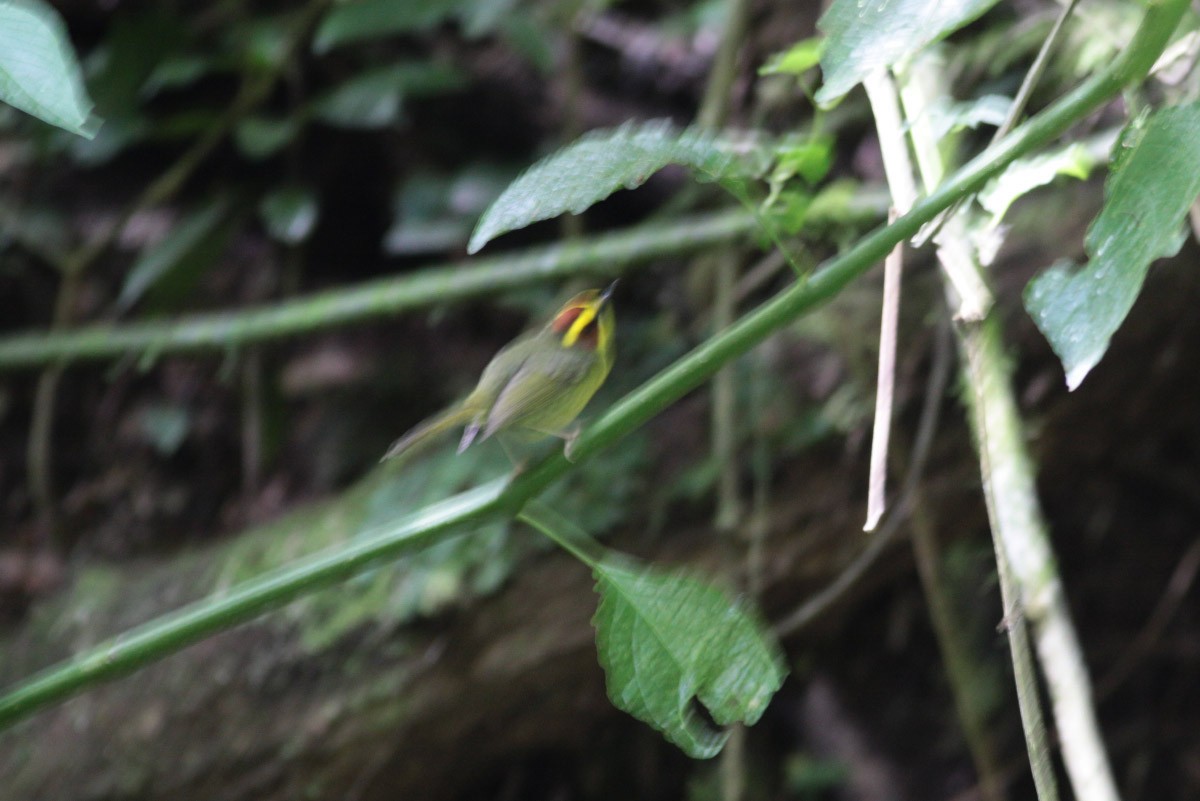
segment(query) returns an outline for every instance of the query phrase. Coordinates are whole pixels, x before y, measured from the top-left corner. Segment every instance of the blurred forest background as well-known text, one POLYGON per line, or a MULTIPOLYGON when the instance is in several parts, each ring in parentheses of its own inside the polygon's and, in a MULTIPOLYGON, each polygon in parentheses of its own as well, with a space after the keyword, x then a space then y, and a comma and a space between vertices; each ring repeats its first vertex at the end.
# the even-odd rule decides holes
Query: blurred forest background
MULTIPOLYGON (((729 195, 673 166, 575 216, 539 222, 466 257, 467 240, 484 209, 528 166, 589 130, 654 119, 725 129, 735 141, 798 134, 793 174, 783 177, 791 247, 807 270, 887 220, 889 198, 870 106, 859 89, 830 111, 813 110, 820 71, 761 70, 777 54, 814 35, 821 4, 787 2, 506 0, 208 3, 57 0, 102 125, 89 141, 0 105, 0 677, 5 687, 116 633, 509 471, 508 459, 490 443, 457 457, 450 442, 401 467, 376 464, 392 439, 470 390, 490 355, 574 290, 619 276, 617 367, 584 416, 585 423, 722 326, 714 288, 728 278, 740 313, 797 280, 748 213, 729 195), (571 267, 540 270, 554 255, 517 262, 534 248, 575 242, 590 249, 571 267), (78 350, 23 357, 61 333, 98 324, 78 350), (721 42, 731 34, 737 45, 723 68, 721 42)), ((685 565, 754 597, 780 635, 790 675, 762 718, 716 760, 696 762, 608 701, 589 620, 596 606, 589 571, 520 523, 492 523, 303 598, 0 731, 0 799, 610 799, 988 799, 1033 797, 985 508, 937 266, 930 248, 909 251, 900 326, 891 486, 896 497, 923 450, 908 509, 877 534, 863 534, 883 277, 875 270, 729 367, 733 428, 713 441, 713 391, 706 385, 568 473, 546 498, 605 543, 660 565, 685 565), (924 405, 938 413, 927 450, 914 444, 924 405), (826 603, 822 593, 857 563, 866 568, 826 603)), ((1063 177, 1019 199, 1007 218, 1012 230, 990 272, 1051 536, 1093 683, 1100 726, 1124 798, 1166 801, 1200 797, 1200 396, 1197 243, 1190 234, 1176 258, 1158 264, 1106 357, 1075 392, 1020 301, 1027 281, 1057 258, 1081 256, 1085 231, 1103 202, 1103 168, 1084 180, 1063 177)), ((1060 11, 1053 2, 1001 3, 945 42, 943 69, 957 97, 1012 96, 1060 11)), ((1112 58, 1141 13, 1139 4, 1088 0, 1079 5, 1030 103, 1036 111, 1112 58)), ((1071 136, 1105 154, 1127 113, 1120 100, 1081 121, 1071 136)), ((983 114, 962 134, 967 152, 983 148, 995 122, 983 114)))

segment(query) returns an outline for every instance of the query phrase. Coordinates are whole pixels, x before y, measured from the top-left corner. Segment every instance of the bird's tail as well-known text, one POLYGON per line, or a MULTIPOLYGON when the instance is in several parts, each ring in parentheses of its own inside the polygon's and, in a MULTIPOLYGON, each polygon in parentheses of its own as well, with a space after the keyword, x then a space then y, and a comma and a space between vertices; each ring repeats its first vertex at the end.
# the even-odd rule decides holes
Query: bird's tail
POLYGON ((412 455, 449 430, 459 425, 466 424, 472 419, 474 412, 460 404, 452 407, 423 421, 393 443, 382 458, 380 462, 390 460, 405 455, 412 455))

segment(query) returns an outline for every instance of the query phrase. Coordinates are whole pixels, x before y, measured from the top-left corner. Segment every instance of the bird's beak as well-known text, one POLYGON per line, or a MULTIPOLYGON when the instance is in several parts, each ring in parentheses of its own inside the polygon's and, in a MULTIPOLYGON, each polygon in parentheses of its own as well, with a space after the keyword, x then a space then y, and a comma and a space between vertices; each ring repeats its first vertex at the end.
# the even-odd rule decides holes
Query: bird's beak
POLYGON ((612 282, 600 295, 598 299, 598 307, 602 307, 609 302, 613 293, 619 282, 619 279, 612 282))

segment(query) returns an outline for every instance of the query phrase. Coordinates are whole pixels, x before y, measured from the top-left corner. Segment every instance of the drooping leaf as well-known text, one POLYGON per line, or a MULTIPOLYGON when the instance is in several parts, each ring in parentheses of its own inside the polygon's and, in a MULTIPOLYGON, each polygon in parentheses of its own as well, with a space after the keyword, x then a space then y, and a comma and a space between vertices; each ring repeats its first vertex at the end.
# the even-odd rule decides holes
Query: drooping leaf
POLYGON ((475 253, 492 239, 504 233, 568 212, 577 214, 622 188, 635 188, 664 166, 672 163, 685 165, 709 177, 722 178, 734 173, 734 160, 711 135, 693 130, 678 132, 665 122, 656 121, 639 124, 626 124, 615 130, 590 133, 535 165, 510 185, 481 218, 470 240, 468 252, 475 253))
POLYGON ((1090 261, 1077 271, 1059 261, 1026 286, 1025 306, 1063 363, 1068 387, 1074 390, 1104 355, 1111 338, 1136 300, 1152 260, 1174 254, 1183 242, 1181 226, 1185 214, 1200 192, 1200 104, 1195 103, 1162 110, 1150 116, 1143 126, 1129 128, 1118 147, 1115 169, 1106 182, 1104 207, 1088 231, 1085 244, 1090 261))
POLYGON ((1076 142, 1055 150, 1035 156, 1014 161, 999 175, 991 180, 978 195, 979 204, 991 215, 991 226, 998 225, 1014 201, 1038 187, 1048 184, 1061 174, 1085 180, 1096 161, 1086 147, 1076 142))
POLYGON ((215 256, 214 250, 224 244, 214 235, 228 212, 228 204, 218 199, 185 217, 163 241, 143 252, 128 273, 115 304, 118 312, 125 312, 141 299, 157 284, 174 275, 191 274, 197 266, 206 267, 215 256))
POLYGON ((728 597, 723 591, 686 572, 655 570, 603 549, 589 534, 538 499, 527 503, 518 516, 592 568, 600 603, 594 618, 599 660, 607 678, 608 693, 613 704, 654 727, 693 758, 709 758, 719 753, 729 735, 722 728, 739 722, 750 725, 758 721, 786 674, 780 649, 754 610, 728 597), (707 721, 698 704, 708 713, 707 721))
POLYGON ((828 38, 821 58, 824 84, 815 96, 820 104, 831 104, 843 96, 874 71, 889 67, 979 17, 995 4, 996 0, 835 0, 818 22, 818 27, 828 38))
POLYGON ((53 8, 40 0, 8 0, 0 4, 0 100, 55 126, 88 138, 94 136, 101 121, 91 113, 93 105, 83 84, 80 69, 61 19, 53 8))
POLYGON ((786 675, 781 654, 760 620, 750 611, 716 588, 689 575, 621 564, 608 559, 594 569, 601 602, 594 618, 599 658, 606 674, 609 695, 614 704, 662 732, 669 739, 693 758, 709 758, 720 752, 728 735, 705 721, 694 705, 698 700, 718 726, 756 723, 786 675))
POLYGON ((263 197, 258 208, 259 214, 269 234, 278 241, 291 245, 299 244, 307 239, 316 225, 319 213, 318 201, 315 193, 310 187, 286 186, 272 191, 263 197))

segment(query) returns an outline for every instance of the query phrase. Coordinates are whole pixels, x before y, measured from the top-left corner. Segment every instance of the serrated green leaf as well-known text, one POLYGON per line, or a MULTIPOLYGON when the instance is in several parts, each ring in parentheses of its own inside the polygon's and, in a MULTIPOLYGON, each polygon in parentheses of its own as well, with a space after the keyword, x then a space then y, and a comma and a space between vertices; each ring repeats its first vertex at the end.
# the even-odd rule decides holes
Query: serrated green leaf
POLYGON ((887 68, 979 17, 995 4, 996 0, 835 0, 818 21, 818 27, 828 39, 821 57, 824 84, 815 96, 823 106, 835 102, 874 71, 887 68))
POLYGON ((635 188, 643 183, 654 173, 668 164, 682 164, 713 178, 728 177, 735 163, 710 134, 692 130, 678 132, 664 121, 635 124, 628 123, 615 130, 592 132, 535 165, 510 185, 481 218, 468 244, 468 253, 475 253, 491 240, 504 233, 568 212, 577 214, 622 188, 635 188))
POLYGON ((761 75, 784 74, 799 76, 820 63, 825 41, 822 37, 812 37, 796 43, 786 50, 772 56, 757 72, 761 75))
POLYGON ((750 726, 759 719, 787 673, 779 647, 755 611, 702 580, 682 571, 658 571, 605 551, 591 536, 539 500, 528 502, 518 516, 592 568, 601 602, 593 619, 600 663, 605 671, 610 699, 617 706, 662 732, 664 736, 694 758, 709 758, 719 753, 729 735, 705 720, 696 704, 701 704, 718 728, 740 722, 750 726))
POLYGON ((1062 261, 1050 267, 1026 286, 1025 306, 1063 363, 1068 387, 1074 390, 1104 355, 1111 338, 1136 300, 1151 261, 1175 253, 1182 243, 1181 222, 1200 191, 1200 104, 1192 103, 1151 114, 1135 144, 1129 137, 1121 145, 1132 145, 1118 160, 1118 166, 1106 182, 1104 207, 1088 231, 1085 244, 1089 259, 1088 265, 1074 272, 1062 261))
POLYGON ((0 100, 53 125, 87 138, 94 136, 101 121, 91 113, 93 105, 83 84, 80 70, 61 18, 50 6, 38 0, 8 0, 0 4, 0 100))
POLYGON ((662 732, 666 737, 694 758, 710 758, 720 751, 728 735, 706 723, 693 705, 698 700, 719 726, 756 723, 786 675, 778 648, 757 616, 716 588, 688 574, 636 568, 607 559, 594 570, 601 601, 594 619, 600 661, 606 673, 609 695, 614 704, 662 732))
POLYGON ((998 176, 992 179, 978 195, 979 204, 991 215, 990 225, 995 226, 999 224, 1013 202, 1034 189, 1050 183, 1061 174, 1083 180, 1087 178, 1096 161, 1088 149, 1079 143, 1073 143, 1045 154, 1014 161, 998 176))
POLYGON ((290 186, 274 190, 263 197, 258 207, 259 214, 269 234, 278 241, 291 245, 299 244, 308 238, 315 226, 319 215, 319 206, 315 192, 309 187, 290 186))
POLYGON ((411 0, 358 0, 335 5, 323 18, 313 38, 313 52, 322 53, 343 45, 408 32, 427 30, 456 14, 462 6, 469 6, 471 0, 422 0, 418 3, 411 0))

